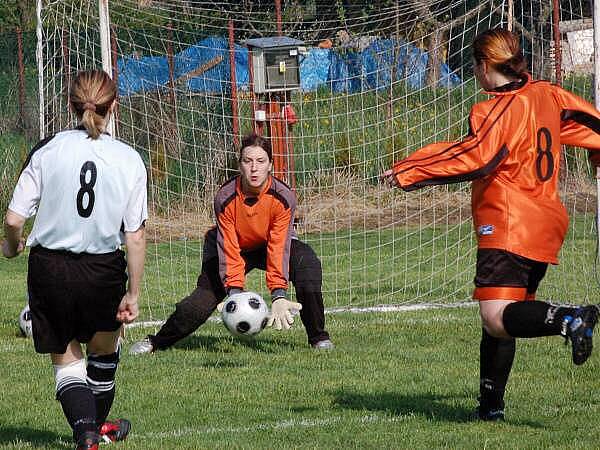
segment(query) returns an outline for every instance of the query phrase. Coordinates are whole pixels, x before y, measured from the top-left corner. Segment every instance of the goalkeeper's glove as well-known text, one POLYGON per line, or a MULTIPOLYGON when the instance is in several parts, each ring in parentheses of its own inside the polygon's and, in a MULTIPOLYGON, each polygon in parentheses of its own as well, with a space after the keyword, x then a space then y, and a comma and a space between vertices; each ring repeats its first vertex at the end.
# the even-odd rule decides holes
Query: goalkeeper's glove
POLYGON ((273 326, 278 330, 285 329, 289 329, 291 325, 294 321, 293 316, 296 312, 302 309, 302 305, 299 303, 288 301, 286 298, 286 291, 283 289, 275 289, 272 293, 272 298, 271 313, 267 325, 268 327, 273 326))
POLYGON ((227 298, 223 301, 218 304, 217 307, 218 312, 221 313, 228 298, 233 295, 238 294, 243 292, 243 289, 235 287, 230 287, 232 288, 227 289, 227 298))

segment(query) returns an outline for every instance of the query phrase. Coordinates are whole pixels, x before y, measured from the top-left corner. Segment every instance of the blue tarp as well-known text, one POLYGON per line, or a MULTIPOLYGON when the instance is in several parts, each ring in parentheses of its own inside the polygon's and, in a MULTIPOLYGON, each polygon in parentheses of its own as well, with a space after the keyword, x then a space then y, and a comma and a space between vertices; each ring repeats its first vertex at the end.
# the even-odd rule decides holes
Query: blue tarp
MULTIPOLYGON (((313 48, 301 59, 300 71, 301 91, 313 91, 323 87, 330 89, 334 92, 357 92, 388 87, 393 73, 396 80, 405 80, 410 87, 416 89, 424 86, 426 78, 427 52, 409 44, 388 39, 379 39, 374 41, 363 51, 347 49, 338 50, 313 48)), ((229 92, 231 86, 228 40, 220 37, 209 37, 188 48, 174 56, 174 79, 181 77, 219 56, 223 56, 221 62, 200 75, 190 79, 185 82, 188 89, 193 92, 229 92)), ((119 95, 125 96, 143 91, 153 91, 166 86, 169 81, 169 69, 167 57, 145 57, 137 58, 132 56, 118 59, 117 63, 119 74, 119 95)), ((239 90, 249 90, 248 58, 248 48, 235 44, 236 84, 239 90)), ((452 87, 460 83, 460 78, 444 63, 441 67, 439 86, 452 87)))

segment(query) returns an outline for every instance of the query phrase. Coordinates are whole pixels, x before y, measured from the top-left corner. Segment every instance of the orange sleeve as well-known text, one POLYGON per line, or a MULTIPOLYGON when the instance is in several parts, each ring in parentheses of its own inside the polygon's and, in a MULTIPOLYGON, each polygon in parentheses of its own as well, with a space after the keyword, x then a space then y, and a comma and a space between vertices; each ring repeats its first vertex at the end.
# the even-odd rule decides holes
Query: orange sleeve
POLYGON ((234 207, 234 202, 230 202, 222 211, 215 210, 217 221, 217 245, 219 257, 220 275, 226 290, 233 287, 244 289, 245 280, 245 263, 242 257, 235 227, 234 207))
POLYGON ((269 231, 267 247, 266 276, 266 283, 269 290, 272 291, 277 288, 288 289, 289 271, 289 264, 291 241, 293 230, 293 219, 295 211, 295 204, 290 204, 287 208, 282 204, 278 202, 277 207, 273 212, 273 216, 269 231))
POLYGON ((590 150, 600 150, 600 112, 590 103, 570 92, 555 86, 554 95, 561 108, 561 144, 569 145, 586 148, 590 150))
POLYGON ((400 186, 407 191, 418 189, 430 185, 448 184, 472 180, 486 176, 496 168, 508 154, 508 149, 503 140, 503 116, 512 101, 511 97, 501 96, 488 104, 489 108, 487 112, 475 105, 471 112, 469 120, 471 133, 464 140, 455 142, 444 142, 434 143, 417 150, 405 159, 398 162, 393 166, 393 172, 400 186))

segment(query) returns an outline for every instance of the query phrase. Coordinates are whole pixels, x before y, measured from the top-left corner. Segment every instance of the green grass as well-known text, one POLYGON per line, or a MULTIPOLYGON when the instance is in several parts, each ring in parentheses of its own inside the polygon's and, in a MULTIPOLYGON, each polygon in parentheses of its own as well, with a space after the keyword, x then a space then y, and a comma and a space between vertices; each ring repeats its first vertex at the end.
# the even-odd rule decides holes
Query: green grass
MULTIPOLYGON (((600 438, 600 429, 594 425, 600 418, 600 360, 596 353, 585 366, 575 367, 570 363, 570 351, 558 337, 519 341, 517 356, 507 395, 507 423, 499 424, 472 422, 469 417, 477 402, 480 325, 476 306, 405 313, 327 314, 327 327, 338 347, 331 353, 316 353, 307 346, 303 328, 299 323, 287 334, 268 329, 250 344, 230 337, 222 325, 211 321, 167 352, 135 358, 125 354, 131 344, 155 328, 128 329, 124 354, 118 376, 118 392, 112 415, 131 418, 134 428, 128 441, 113 448, 143 449, 286 448, 507 448, 596 448, 600 438)), ((0 297, 4 300, 0 315, 0 378, 4 383, 0 395, 0 448, 70 448, 70 431, 53 396, 53 378, 48 356, 34 354, 32 341, 17 336, 17 316, 24 303, 26 256, 11 260, 0 260, 0 297)), ((148 260, 144 316, 148 318, 149 298, 161 291, 165 297, 151 306, 155 316, 164 317, 195 282, 193 265, 199 254, 179 247, 152 244, 148 260)), ((569 293, 590 281, 589 275, 580 270, 573 282, 557 285, 557 298, 572 301, 569 293)), ((588 222, 581 218, 573 222, 574 237, 565 252, 590 245, 584 232, 588 222)), ((368 286, 373 268, 355 271, 355 283, 368 286)), ((472 260, 460 262, 468 276, 460 292, 471 291, 472 260)), ((376 291, 365 290, 367 304, 378 304, 377 293, 390 287, 383 284, 376 291)), ((415 232, 398 228, 378 237, 385 240, 415 232)), ((339 276, 326 268, 325 286, 331 289, 339 276)), ((334 247, 322 244, 318 253, 327 260, 334 247)), ((468 255, 472 248, 467 240, 455 251, 468 255)), ((329 242, 324 235, 308 237, 312 244, 329 242)), ((338 235, 338 244, 361 248, 338 235)), ((334 293, 326 293, 325 304, 331 307, 334 293)), ((252 282, 259 288, 262 273, 258 272, 252 282)), ((434 232, 426 229, 419 233, 429 236, 434 232)), ((457 230, 450 232, 450 240, 456 237, 457 230)), ((349 259, 347 267, 357 262, 349 259)))

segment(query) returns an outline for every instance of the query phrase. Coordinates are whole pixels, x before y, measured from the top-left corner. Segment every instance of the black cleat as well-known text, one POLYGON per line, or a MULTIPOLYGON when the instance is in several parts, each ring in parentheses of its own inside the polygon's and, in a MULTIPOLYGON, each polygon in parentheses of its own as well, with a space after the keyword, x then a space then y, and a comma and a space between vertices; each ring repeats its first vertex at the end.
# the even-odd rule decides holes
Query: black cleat
POLYGON ((505 421, 505 414, 503 409, 484 409, 480 406, 476 408, 475 414, 476 419, 483 421, 493 421, 491 422, 500 421, 505 421))
POLYGON ((566 340, 570 340, 572 345, 572 357, 574 365, 581 365, 588 359, 592 352, 593 346, 593 331, 598 319, 599 310, 597 306, 593 305, 579 307, 576 311, 573 317, 565 317, 563 324, 563 334, 566 340))
POLYGON ((490 398, 490 395, 482 395, 478 397, 479 405, 475 411, 475 419, 485 421, 504 421, 505 417, 504 408, 505 404, 503 398, 497 395, 490 398))

